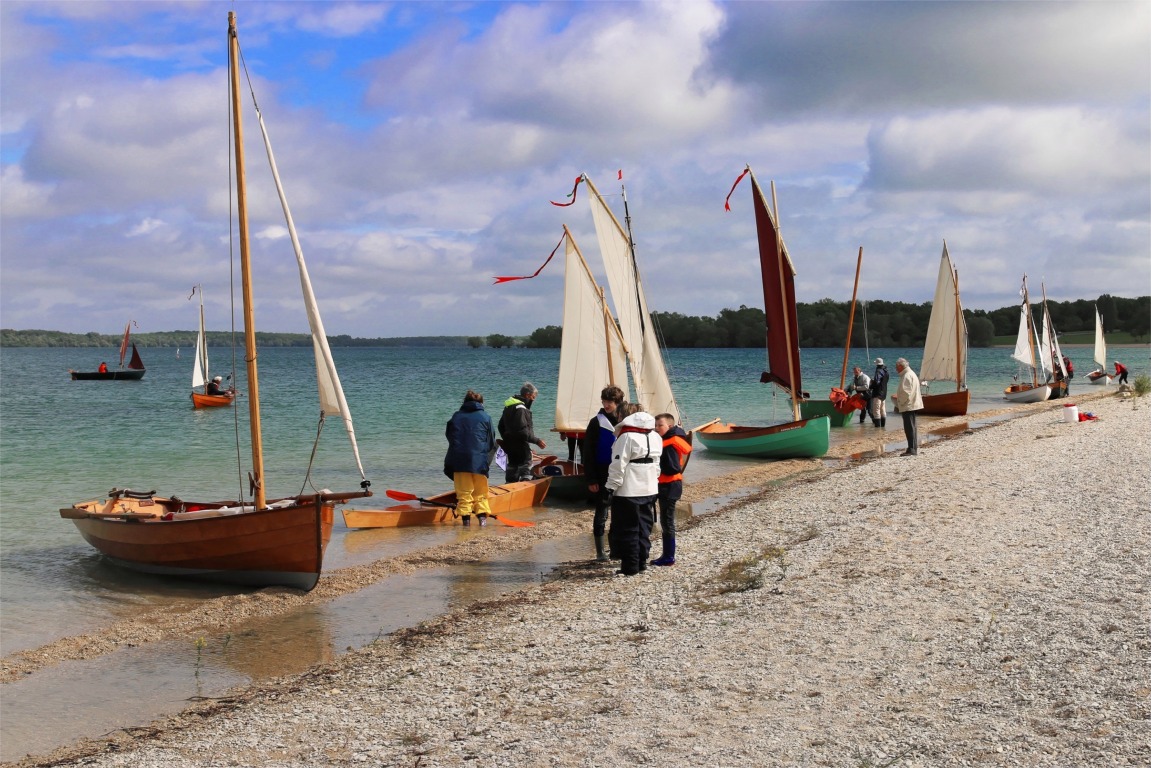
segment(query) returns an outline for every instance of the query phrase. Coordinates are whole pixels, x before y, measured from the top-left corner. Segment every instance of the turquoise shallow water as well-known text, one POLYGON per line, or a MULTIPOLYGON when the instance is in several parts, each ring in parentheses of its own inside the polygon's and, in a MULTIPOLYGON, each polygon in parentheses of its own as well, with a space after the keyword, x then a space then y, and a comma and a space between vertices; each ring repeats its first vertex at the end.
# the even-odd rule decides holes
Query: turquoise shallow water
MULTIPOLYGON (((122 486, 191 498, 235 498, 240 489, 235 434, 244 435, 239 452, 245 472, 250 463, 245 408, 194 411, 188 399, 191 359, 174 357, 174 350, 141 349, 148 371, 141 382, 72 382, 66 369, 93 369, 102 357, 99 349, 16 349, 0 351, 0 647, 5 655, 87 629, 158 604, 201 599, 234 591, 230 588, 146 577, 105 564, 57 509, 122 486)), ((364 467, 378 495, 357 506, 385 507, 384 489, 393 488, 426 495, 448 488, 441 472, 445 424, 469 387, 483 392, 496 419, 500 403, 528 379, 542 389, 534 409, 537 428, 552 449, 563 450, 551 433, 558 350, 340 348, 333 351, 353 414, 364 467)), ((311 350, 278 348, 260 351, 260 377, 268 495, 293 494, 302 488, 318 418, 311 350)), ((707 350, 670 350, 669 368, 687 427, 718 417, 751 425, 784 420, 790 414, 785 395, 757 382, 765 361, 762 350, 707 350)), ((973 413, 1007 405, 1000 393, 1015 371, 1007 349, 972 349, 969 373, 973 413)), ((359 484, 340 423, 328 423, 312 469, 315 487, 353 491, 359 484)), ((843 350, 821 349, 803 351, 806 388, 819 397, 839 381, 843 350)), ((337 528, 328 551, 328 568, 373 555, 352 551, 337 515, 337 528)), ((689 472, 704 476, 732 468, 733 459, 698 451, 689 472)), ((1135 373, 1148 371, 1147 347, 1113 350, 1135 373)), ((1072 384, 1072 400, 1091 364, 1089 348, 1069 348, 1080 376, 1072 384)), ((891 369, 901 354, 917 365, 920 349, 871 349, 870 357, 883 356, 891 369)), ((873 368, 862 351, 851 359, 869 371, 873 368)), ((833 429, 833 440, 860 428, 833 429)), ((215 351, 217 374, 226 353, 215 351)))

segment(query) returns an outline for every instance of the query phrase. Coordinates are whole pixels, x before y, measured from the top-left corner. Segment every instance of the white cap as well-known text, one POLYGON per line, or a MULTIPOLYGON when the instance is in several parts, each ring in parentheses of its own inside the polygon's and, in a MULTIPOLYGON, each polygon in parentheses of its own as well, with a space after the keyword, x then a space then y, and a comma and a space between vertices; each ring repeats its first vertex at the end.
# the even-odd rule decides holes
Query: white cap
POLYGON ((216 382, 222 381, 222 377, 220 376, 215 376, 213 379, 213 381, 218 381, 216 382))
POLYGON ((884 361, 881 357, 877 357, 874 361, 874 364, 879 365, 884 365, 884 361))

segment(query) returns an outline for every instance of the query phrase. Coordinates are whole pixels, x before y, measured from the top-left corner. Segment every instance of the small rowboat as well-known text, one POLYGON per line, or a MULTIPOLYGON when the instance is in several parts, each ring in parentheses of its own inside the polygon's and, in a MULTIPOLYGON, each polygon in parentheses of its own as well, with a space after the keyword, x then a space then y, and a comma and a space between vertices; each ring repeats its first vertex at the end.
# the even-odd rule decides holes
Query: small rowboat
MULTIPOLYGON (((456 497, 454 490, 433 496, 378 510, 358 509, 342 509, 345 525, 350 529, 404 527, 426 525, 451 524, 458 518, 455 511, 456 497)), ((496 516, 541 505, 547 495, 551 478, 533 480, 489 487, 489 502, 492 514, 496 516)))

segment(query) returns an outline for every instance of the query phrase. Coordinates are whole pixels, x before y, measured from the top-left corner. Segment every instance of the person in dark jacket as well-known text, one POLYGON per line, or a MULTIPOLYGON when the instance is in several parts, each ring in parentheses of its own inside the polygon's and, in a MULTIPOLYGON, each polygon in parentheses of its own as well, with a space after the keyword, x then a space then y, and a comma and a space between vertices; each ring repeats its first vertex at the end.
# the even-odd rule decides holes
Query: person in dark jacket
POLYGON ((535 435, 531 410, 531 405, 538 395, 538 390, 531 382, 525 382, 521 388, 519 395, 509 398, 504 404, 504 409, 498 424, 502 447, 507 456, 507 464, 505 478, 507 483, 531 480, 532 451, 530 446, 534 445, 542 449, 546 447, 546 443, 535 435))
POLYGON ((468 389, 461 407, 448 421, 445 433, 449 444, 445 460, 445 473, 453 478, 456 497, 456 512, 461 518, 463 525, 469 525, 474 510, 481 526, 485 525, 490 509, 488 497, 490 458, 495 448, 495 439, 492 421, 484 409, 482 394, 468 389))
POLYGON ((876 370, 871 380, 870 389, 871 400, 870 405, 870 413, 874 426, 885 428, 886 424, 886 409, 885 402, 887 395, 887 388, 889 380, 889 373, 882 358, 875 358, 876 370))
POLYGON ((656 415, 655 430, 662 438, 662 452, 660 458, 660 472, 658 480, 658 499, 659 521, 661 528, 662 552, 660 557, 650 564, 657 566, 669 566, 675 564, 676 543, 675 532, 675 515, 677 502, 682 496, 682 474, 692 447, 684 430, 676 424, 676 417, 668 412, 656 415))
POLYGON ((590 498, 594 500, 593 535, 595 543, 597 560, 606 561, 610 558, 605 550, 605 535, 610 507, 610 500, 605 487, 612 458, 611 449, 615 439, 614 431, 619 419, 619 409, 625 399, 625 394, 620 387, 612 385, 601 390, 601 409, 590 421, 585 431, 582 451, 584 470, 590 498))

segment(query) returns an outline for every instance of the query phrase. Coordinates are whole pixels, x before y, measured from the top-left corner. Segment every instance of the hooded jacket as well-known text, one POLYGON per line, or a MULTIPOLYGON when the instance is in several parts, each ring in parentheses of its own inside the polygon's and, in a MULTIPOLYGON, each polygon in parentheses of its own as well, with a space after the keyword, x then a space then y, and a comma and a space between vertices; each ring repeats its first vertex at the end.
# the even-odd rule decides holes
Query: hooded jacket
POLYGON ((518 465, 528 463, 531 459, 532 452, 529 445, 539 445, 540 439, 535 435, 530 401, 525 401, 514 395, 504 402, 504 409, 498 424, 498 430, 503 442, 503 447, 510 463, 518 465))
POLYGON ((606 487, 621 497, 632 497, 655 496, 658 491, 659 464, 662 451, 662 438, 654 431, 655 419, 651 414, 640 411, 620 421, 616 431, 618 435, 612 447, 612 460, 608 473, 606 487))
POLYGON ((445 474, 450 475, 459 472, 485 475, 489 474, 489 457, 495 448, 494 431, 491 419, 484 409, 483 404, 472 400, 467 400, 447 423, 445 434, 449 444, 445 460, 445 474))

